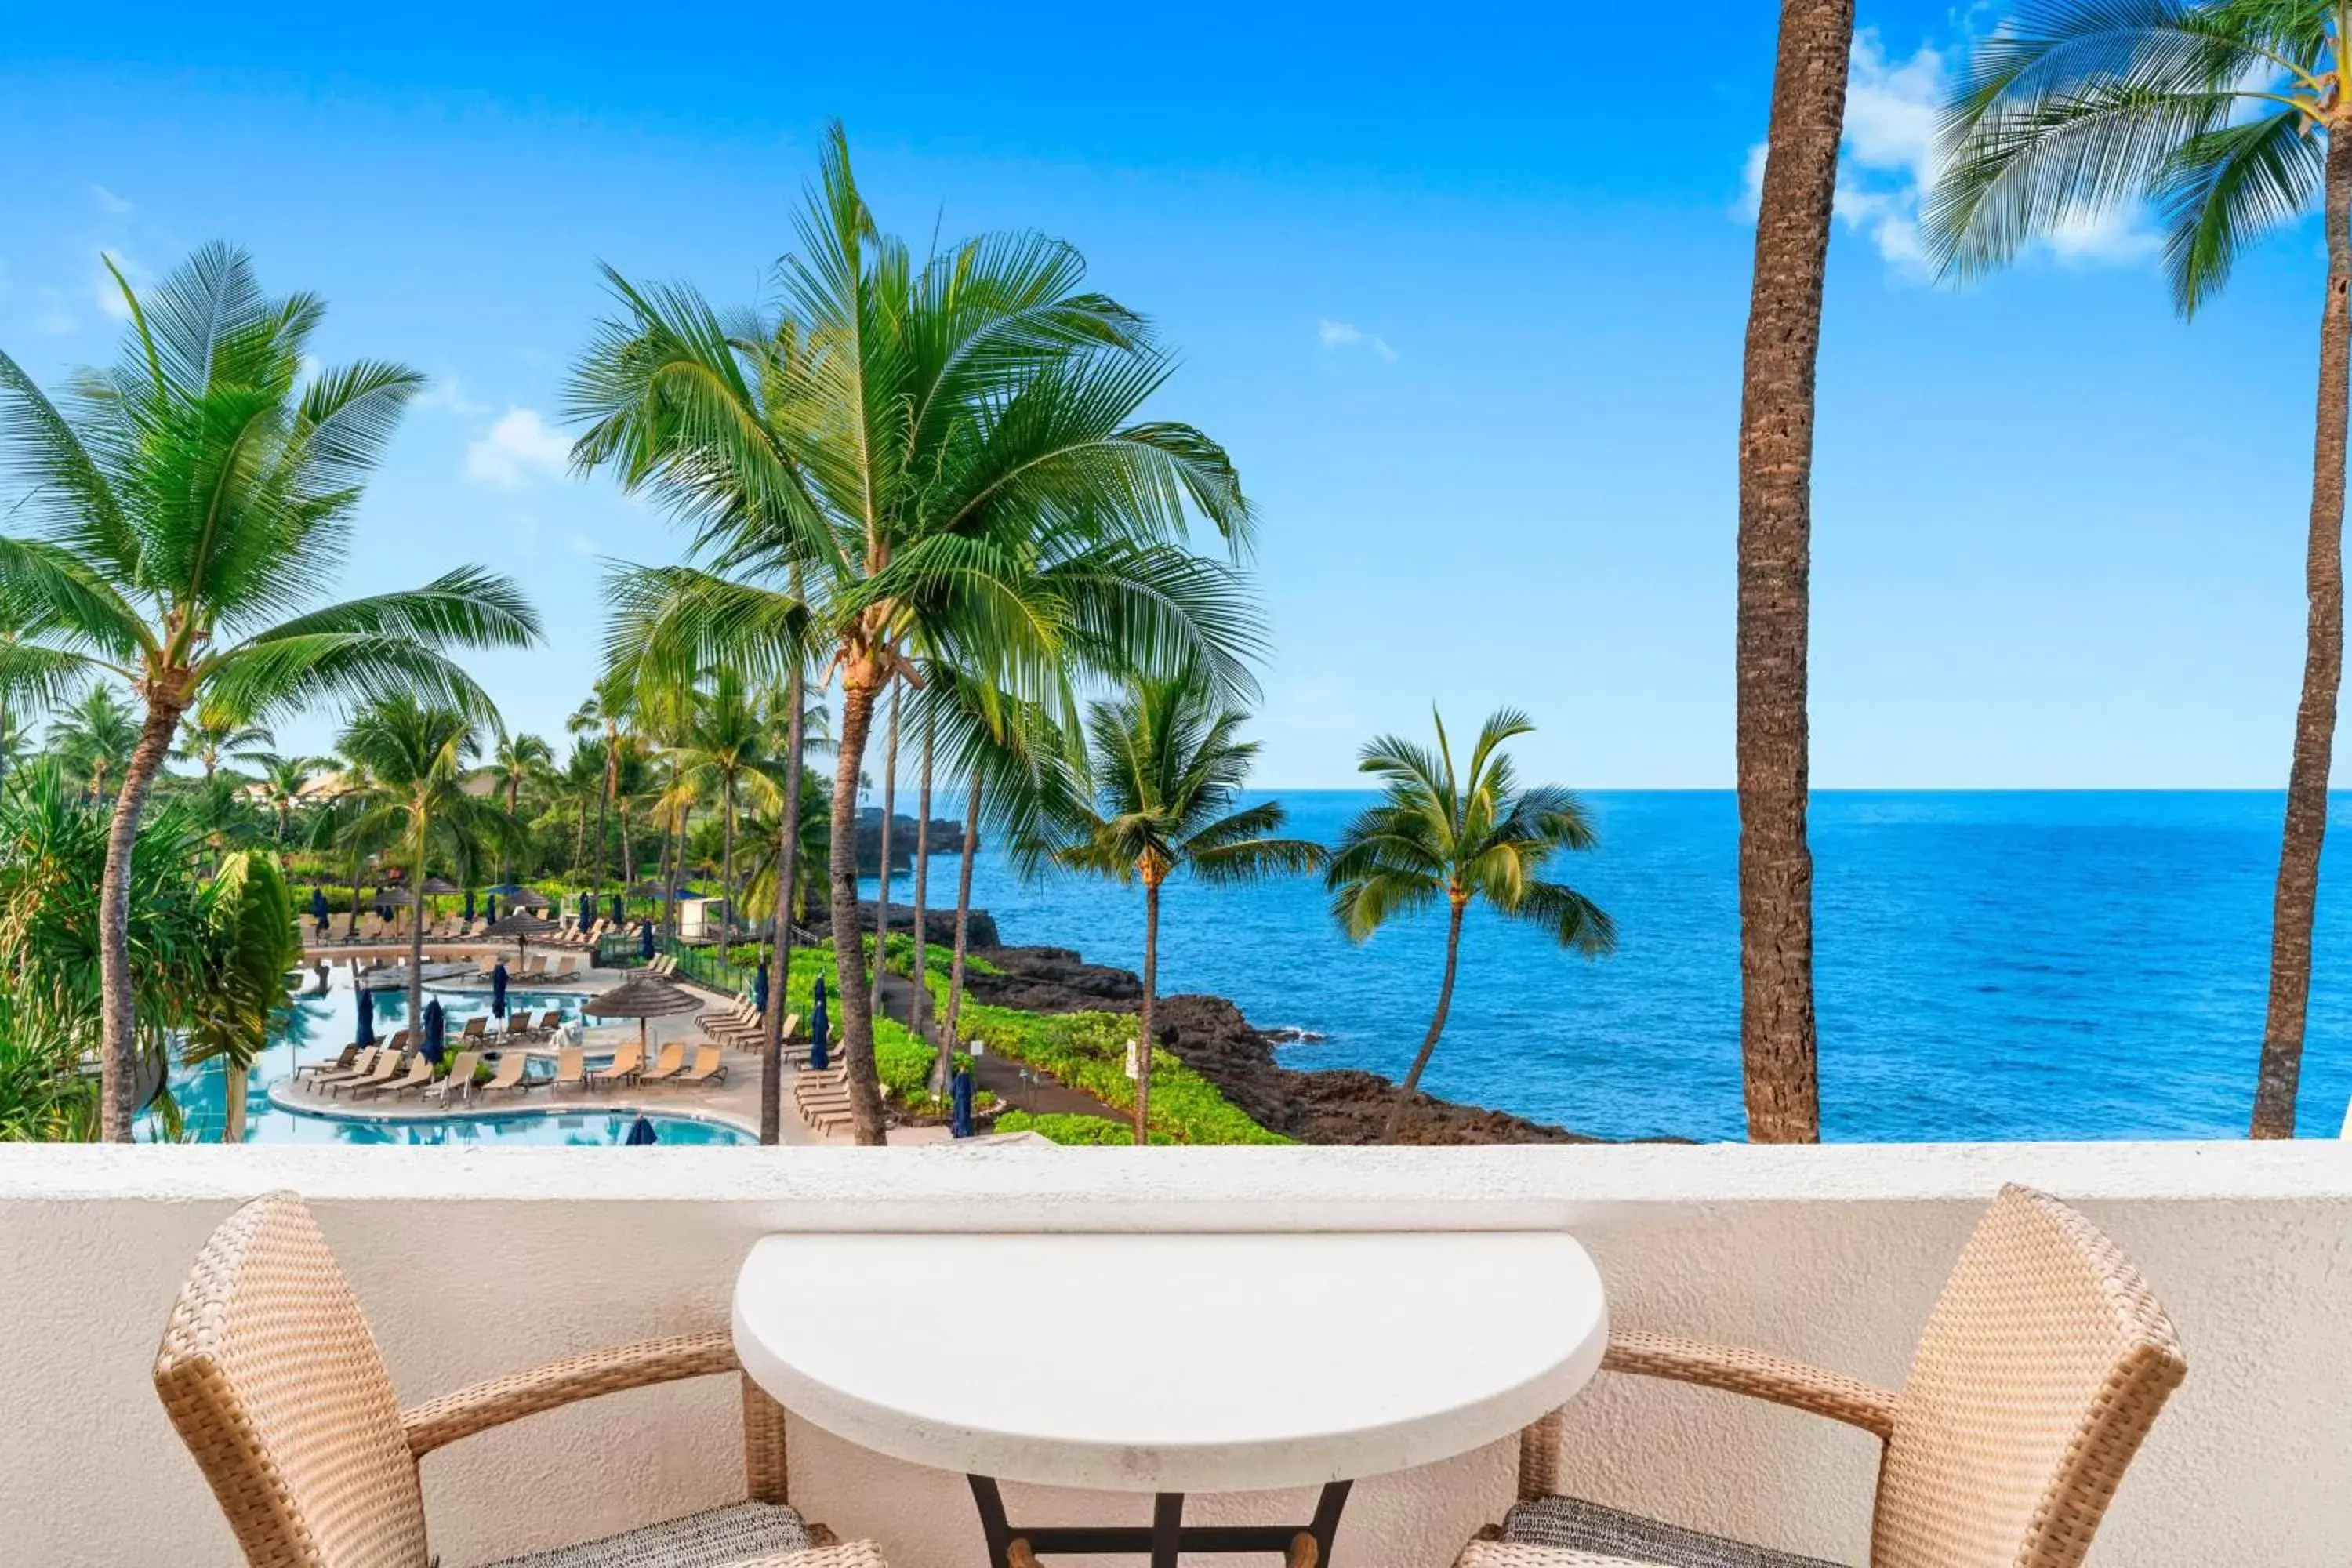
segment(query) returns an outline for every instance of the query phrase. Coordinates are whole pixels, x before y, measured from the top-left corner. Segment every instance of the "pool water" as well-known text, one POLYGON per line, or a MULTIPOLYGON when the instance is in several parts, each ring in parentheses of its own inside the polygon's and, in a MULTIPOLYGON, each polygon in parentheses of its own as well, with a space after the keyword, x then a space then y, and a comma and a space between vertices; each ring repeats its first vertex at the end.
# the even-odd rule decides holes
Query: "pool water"
MULTIPOLYGON (((268 1088, 302 1065, 332 1056, 356 1037, 357 1011, 349 966, 332 966, 327 994, 298 1000, 249 1074, 246 1141, 278 1143, 466 1143, 485 1146, 604 1145, 622 1143, 637 1117, 591 1111, 559 1113, 524 1111, 508 1115, 382 1123, 347 1121, 284 1110, 268 1103, 268 1088)), ((173 1069, 170 1085, 192 1141, 218 1142, 225 1115, 226 1071, 218 1064, 173 1069)), ((723 1145, 757 1142, 733 1127, 688 1118, 647 1114, 662 1144, 723 1145)), ((451 1048, 468 1019, 489 1013, 488 992, 439 989, 427 984, 428 998, 441 1003, 451 1048)), ((509 1013, 561 1011, 566 1022, 577 1020, 583 993, 510 988, 507 998, 509 1013)), ((380 1040, 406 1025, 406 993, 378 991, 373 996, 373 1024, 380 1040)))

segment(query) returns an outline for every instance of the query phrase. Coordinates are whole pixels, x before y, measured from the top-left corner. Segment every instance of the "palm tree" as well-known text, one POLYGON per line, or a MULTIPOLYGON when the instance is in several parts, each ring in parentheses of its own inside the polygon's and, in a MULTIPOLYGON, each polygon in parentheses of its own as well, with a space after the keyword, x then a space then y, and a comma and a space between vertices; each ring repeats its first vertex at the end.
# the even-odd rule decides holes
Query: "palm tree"
POLYGON ((366 808, 347 829, 355 841, 396 846, 407 864, 409 895, 419 901, 412 908, 407 1018, 421 1020, 424 917, 422 892, 433 855, 444 855, 467 876, 490 849, 505 849, 522 837, 521 825, 499 806, 464 789, 466 774, 478 742, 475 721, 456 708, 425 705, 404 694, 371 700, 357 710, 338 740, 338 750, 362 765, 367 777, 366 808))
POLYGON ((224 756, 234 762, 253 759, 270 751, 277 742, 268 727, 251 723, 215 698, 202 701, 183 721, 183 739, 173 753, 175 760, 199 763, 205 782, 213 779, 224 756))
POLYGON ((1561 850, 1590 850, 1599 839, 1580 801, 1567 790, 1544 785, 1520 790, 1505 743, 1534 728, 1523 714, 1507 708, 1487 718, 1468 761, 1466 774, 1458 774, 1442 716, 1436 717, 1434 751, 1393 735, 1378 737, 1360 754, 1360 770, 1383 779, 1383 798, 1348 825, 1326 873, 1334 918, 1350 941, 1363 942, 1391 918, 1444 901, 1448 915, 1445 966, 1434 1014, 1391 1111, 1385 1136, 1392 1142, 1447 1021, 1466 911, 1480 901, 1505 917, 1540 927, 1563 947, 1593 958, 1614 948, 1614 924, 1590 899, 1567 885, 1539 879, 1548 862, 1561 850))
POLYGON ((280 756, 273 752, 261 752, 253 757, 262 773, 259 782, 265 803, 277 822, 276 844, 282 849, 286 843, 289 825, 293 813, 306 803, 306 793, 323 763, 320 758, 280 756))
POLYGON ((618 463, 625 482, 659 482, 698 527, 697 547, 730 583, 762 595, 803 574, 812 632, 843 682, 829 867, 845 1057, 858 1141, 881 1142, 884 1126, 857 904, 856 787, 878 692, 911 668, 910 647, 1034 694, 1062 686, 1092 647, 1114 647, 1165 670, 1185 657, 1206 659, 1228 690, 1246 686, 1237 650, 1250 639, 1231 578, 1171 546, 1196 510, 1238 546, 1250 517, 1225 452, 1190 426, 1138 416, 1172 367, 1140 319, 1103 296, 1079 291, 1084 263, 1068 246, 1022 234, 969 240, 920 261, 879 231, 856 188, 844 136, 834 128, 799 235, 801 250, 778 264, 785 319, 732 331, 689 291, 640 289, 608 273, 625 315, 603 328, 573 382, 571 413, 590 425, 574 451, 583 466, 618 463))
POLYGON ((243 1142, 248 1085, 252 1064, 268 1047, 271 1026, 287 1007, 286 975, 301 962, 302 946, 293 899, 276 855, 247 850, 227 856, 209 888, 211 932, 205 978, 187 1035, 183 1058, 192 1066, 216 1059, 222 1061, 226 1083, 225 1143, 243 1142))
MULTIPOLYGON (((545 779, 553 767, 554 754, 547 740, 529 732, 499 732, 491 752, 488 770, 505 801, 508 815, 520 820, 521 792, 525 784, 545 779)), ((514 870, 510 855, 502 866, 502 877, 511 881, 514 870)))
POLYGON ((115 366, 78 375, 62 405, 49 399, 14 360, 0 353, 0 447, 21 480, 32 536, 0 538, 0 601, 49 653, 72 657, 127 682, 145 710, 140 740, 121 776, 104 878, 105 1136, 131 1138, 135 1044, 127 902, 138 820, 184 713, 210 698, 257 722, 321 699, 404 689, 480 714, 488 700, 447 655, 457 648, 526 646, 540 635, 538 619, 511 583, 469 566, 420 588, 308 609, 340 563, 363 482, 422 380, 407 368, 373 361, 305 374, 305 353, 324 310, 314 295, 267 298, 243 252, 206 246, 145 293, 114 274, 130 325, 115 366))
POLYGON ((1061 841, 1045 851, 1050 863, 1128 883, 1141 881, 1145 901, 1145 928, 1133 1131, 1137 1145, 1147 1143, 1159 921, 1162 889, 1179 868, 1209 886, 1228 886, 1321 868, 1326 851, 1311 841, 1274 837, 1286 820, 1284 806, 1273 800, 1231 810, 1258 748, 1235 738, 1245 716, 1220 704, 1214 690, 1195 674, 1169 679, 1132 678, 1120 697, 1091 705, 1087 721, 1090 776, 1067 792, 1055 812, 1061 841))
POLYGON ((2321 205, 2327 285, 2319 329, 2314 473, 2305 568, 2309 617, 2273 908, 2269 993, 2252 1123, 2253 1137, 2293 1137, 2310 983, 2312 940, 2343 658, 2343 531, 2347 431, 2352 408, 2352 137, 2334 133, 2352 122, 2351 15, 2333 0, 2038 0, 1980 45, 1947 111, 1948 170, 1923 213, 1929 251, 1948 276, 1975 277, 2009 260, 2036 235, 2145 199, 2162 210, 2168 228, 2165 256, 2175 308, 2188 319, 2221 289, 2241 249, 2321 205))
POLYGON ((681 741, 667 752, 677 767, 677 786, 696 798, 717 798, 722 837, 719 863, 723 901, 730 925, 736 920, 736 834, 740 805, 747 801, 756 807, 782 806, 781 770, 768 753, 772 731, 766 716, 751 700, 740 672, 722 665, 710 674, 688 714, 681 741))
POLYGON ((607 814, 616 800, 621 759, 631 740, 627 728, 633 717, 634 690, 626 680, 608 675, 566 721, 567 732, 575 737, 598 736, 602 744, 600 755, 605 768, 598 809, 593 881, 601 889, 608 865, 607 814))
POLYGON ((47 743, 70 775, 82 783, 89 800, 104 799, 109 783, 121 779, 142 734, 139 721, 107 683, 94 682, 81 700, 53 717, 47 743))
POLYGON ((1808 842, 1811 488, 1817 359, 1828 243, 1853 26, 1854 0, 1782 0, 1743 363, 1737 561, 1736 719, 1743 1073, 1749 1137, 1758 1142, 1818 1142, 1820 1124, 1813 973, 1812 868, 1808 842))
POLYGON ((583 867, 589 812, 592 804, 601 810, 606 796, 606 749, 602 739, 593 735, 575 739, 563 770, 550 781, 559 805, 569 805, 574 813, 574 846, 568 870, 576 877, 583 867))

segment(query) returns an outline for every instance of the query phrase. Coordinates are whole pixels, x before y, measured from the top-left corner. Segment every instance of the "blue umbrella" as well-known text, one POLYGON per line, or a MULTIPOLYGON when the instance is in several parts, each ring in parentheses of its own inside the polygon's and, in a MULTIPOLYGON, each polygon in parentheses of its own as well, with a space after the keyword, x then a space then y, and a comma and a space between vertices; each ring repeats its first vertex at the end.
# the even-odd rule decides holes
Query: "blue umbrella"
POLYGON ((624 896, 618 892, 611 896, 611 920, 617 924, 625 919, 625 912, 624 896))
POLYGON ((506 998, 509 977, 508 969, 503 961, 499 959, 495 964, 491 974, 492 993, 491 1011, 494 1016, 503 1019, 507 1015, 506 998))
POLYGON ((958 1139, 970 1138, 973 1133, 972 1115, 973 1082, 970 1070, 959 1070, 952 1077, 950 1086, 951 1115, 951 1135, 958 1139))
POLYGON ((487 901, 487 918, 493 922, 499 918, 498 900, 498 894, 494 891, 488 895, 487 901))
POLYGON ((328 918, 329 912, 327 901, 321 889, 314 885, 311 894, 310 907, 311 914, 323 931, 328 918))
POLYGON ((469 887, 465 893, 463 919, 469 923, 476 918, 475 891, 469 887))
POLYGON ((436 999, 426 1003, 423 1012, 424 1043, 421 1048, 426 1058, 436 1065, 441 1062, 444 1052, 444 1013, 441 1004, 436 999))
POLYGON ((373 993, 362 988, 358 994, 356 1043, 364 1046, 373 1045, 375 1039, 373 993))
POLYGON ((594 911, 595 907, 593 894, 583 893, 580 898, 579 912, 579 924, 583 927, 590 925, 595 918, 594 911))
POLYGON ((813 1070, 824 1070, 828 1065, 828 1021, 824 978, 820 974, 815 981, 811 1025, 811 1045, 810 1066, 813 1070))
POLYGON ((656 939, 651 921, 641 922, 640 934, 640 951, 641 958, 649 961, 656 955, 656 939))
POLYGON ((625 1145, 632 1146, 656 1144, 659 1140, 655 1128, 646 1117, 640 1115, 632 1125, 624 1141, 625 1145))
POLYGON ((756 1008, 763 1016, 767 1013, 770 1000, 770 981, 769 969, 764 963, 755 971, 753 984, 753 997, 756 1008))

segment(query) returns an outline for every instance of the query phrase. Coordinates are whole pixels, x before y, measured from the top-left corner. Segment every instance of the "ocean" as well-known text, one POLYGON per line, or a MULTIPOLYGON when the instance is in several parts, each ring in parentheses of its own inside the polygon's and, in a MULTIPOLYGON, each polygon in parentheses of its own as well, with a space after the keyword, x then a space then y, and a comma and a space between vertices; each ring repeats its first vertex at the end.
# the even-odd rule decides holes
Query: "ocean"
MULTIPOLYGON (((1899 1141, 2236 1137, 2247 1127, 2263 1019, 2271 897, 2283 799, 2263 793, 1829 793, 1814 800, 1818 994, 1824 1136, 1836 1140, 1899 1141)), ((1610 1137, 1740 1137, 1735 800, 1728 792, 1606 792, 1589 795, 1603 836, 1597 853, 1562 858, 1554 874, 1592 895, 1618 923, 1616 954, 1586 962, 1481 910, 1467 922, 1454 1009, 1423 1084, 1431 1092, 1610 1137)), ((1162 902, 1160 989, 1228 995, 1260 1027, 1297 1026, 1323 1037, 1282 1048, 1294 1068, 1354 1067, 1400 1077, 1425 1028, 1443 968, 1443 915, 1432 913, 1351 947, 1332 926, 1318 880, 1298 879, 1239 890, 1172 883, 1162 902)), ((974 891, 1010 943, 1075 947, 1094 962, 1140 967, 1140 889, 1060 877, 1024 885, 999 854, 982 850, 974 891)), ((2337 820, 2325 872, 2301 1105, 2305 1135, 2334 1135, 2352 1093, 2352 987, 2345 974, 2349 822, 2337 820)), ((1294 833, 1330 843, 1370 794, 1286 791, 1294 833)), ((952 905, 953 859, 933 860, 933 903, 952 905)))

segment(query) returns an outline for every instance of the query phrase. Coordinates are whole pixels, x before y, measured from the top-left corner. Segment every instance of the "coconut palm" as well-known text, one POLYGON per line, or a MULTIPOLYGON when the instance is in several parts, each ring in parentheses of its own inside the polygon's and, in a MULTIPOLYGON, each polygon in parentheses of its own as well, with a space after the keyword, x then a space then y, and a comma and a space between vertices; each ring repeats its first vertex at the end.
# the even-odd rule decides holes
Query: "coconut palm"
POLYGON ((325 764, 324 759, 299 756, 285 756, 265 752, 252 757, 259 770, 259 785, 264 804, 272 814, 277 825, 276 844, 283 849, 293 813, 306 804, 308 791, 325 764))
POLYGON ((2310 983, 2313 931, 2343 658, 2343 530, 2348 419, 2352 407, 2352 135, 2336 137, 2352 120, 2347 7, 2327 0, 2034 0, 1979 47, 1947 112, 1947 171, 1923 213, 1929 252, 1950 277, 1976 277, 2010 260, 2036 236, 2145 200, 2160 209, 2168 229, 2165 261, 2176 309, 2187 319, 2221 289, 2241 250, 2321 206, 2327 285, 2319 329, 2314 473, 2305 563, 2308 614, 2303 681, 2292 748, 2284 836, 2274 891, 2269 992, 2252 1124, 2254 1137, 2293 1137, 2310 983))
POLYGON ((604 327, 575 377, 570 407, 589 427, 574 452, 583 464, 615 463, 627 483, 657 483, 698 528, 697 548, 727 580, 771 595, 803 573, 813 629, 842 686, 829 868, 845 1064, 858 1141, 881 1142, 883 1120, 857 906, 856 784, 880 689, 911 670, 910 647, 1033 693, 1060 685, 1091 642, 1169 668, 1182 656, 1203 658, 1231 689, 1247 683, 1237 656, 1249 638, 1230 578, 1171 549, 1196 510, 1237 545, 1250 517, 1225 452, 1190 426, 1139 416, 1172 366, 1139 318, 1101 295, 1080 291, 1084 263, 1069 247, 1029 234, 959 243, 921 262, 878 229, 856 188, 845 140, 835 127, 799 230, 800 249, 778 264, 783 319, 732 330, 689 291, 643 289, 610 276, 624 312, 604 327))
MULTIPOLYGON (((522 787, 544 779, 552 769, 555 756, 547 740, 528 732, 500 731, 492 749, 488 768, 499 794, 503 796, 509 816, 520 820, 522 787)), ((502 865, 502 877, 510 881, 514 871, 510 856, 502 865)))
POLYGON ((104 799, 110 784, 119 784, 140 740, 141 729, 138 718, 106 682, 93 682, 81 700, 58 712, 52 719, 46 743, 70 776, 81 783, 90 801, 104 799))
POLYGON ((205 781, 213 780, 224 758, 233 763, 249 760, 270 751, 277 744, 273 732, 266 726, 251 723, 215 697, 203 701, 183 719, 182 739, 172 753, 174 760, 197 763, 205 781))
POLYGON ((211 940, 206 955, 206 983, 196 999, 183 1053, 189 1065, 220 1060, 226 1083, 224 1142, 243 1142, 249 1077, 253 1063, 268 1047, 271 1026, 288 1007, 286 974, 302 961, 302 944, 292 895, 276 855, 247 850, 228 855, 212 880, 207 901, 211 940))
POLYGON ((782 806, 781 768, 768 752, 773 731, 767 716, 751 697, 740 671, 722 665, 711 672, 688 713, 681 740, 667 753, 677 766, 677 785, 695 797, 718 801, 722 844, 719 859, 723 901, 730 925, 736 919, 736 836, 740 807, 747 803, 758 809, 782 806))
POLYGON ((1383 798, 1348 825, 1326 872, 1333 917, 1351 942, 1363 942, 1391 919, 1444 902, 1448 919, 1445 966, 1433 1016, 1392 1105, 1385 1134, 1392 1142, 1448 1019, 1466 911, 1479 902, 1506 918, 1539 927, 1562 947, 1593 958, 1614 948, 1614 924, 1589 898, 1564 883, 1541 879, 1540 874, 1558 853, 1594 848, 1598 836, 1580 799, 1552 785, 1521 789, 1503 745, 1534 728, 1523 714, 1506 708, 1486 719, 1463 772, 1457 771, 1442 716, 1435 716, 1435 750, 1391 734, 1377 738, 1360 752, 1360 771, 1383 779, 1383 798))
POLYGON ((422 1017, 424 910, 421 900, 431 858, 442 855, 468 878, 491 851, 504 851, 523 840, 522 826, 501 806, 467 792, 464 782, 479 741, 476 722, 459 709, 423 704, 411 696, 395 694, 360 706, 338 740, 338 750, 362 767, 367 780, 362 797, 367 806, 346 829, 355 842, 377 844, 400 854, 408 869, 407 887, 417 902, 411 910, 407 1017, 413 1022, 422 1017))
POLYGON ((567 732, 577 738, 593 736, 601 741, 600 757, 604 766, 602 795, 598 805, 593 882, 601 889, 608 868, 608 814, 614 805, 619 784, 618 773, 625 753, 631 748, 634 689, 626 679, 610 674, 600 680, 592 694, 566 721, 567 732))
POLYGON ((1208 886, 1231 886, 1321 868, 1326 851, 1313 841, 1276 837, 1287 816, 1280 802, 1268 801, 1232 809, 1258 748, 1235 738, 1245 715, 1222 705, 1213 689, 1196 673, 1167 679, 1132 677, 1121 696, 1090 705, 1086 725, 1089 772, 1054 805, 1048 832, 1057 837, 1043 857, 1051 864, 1126 883, 1141 882, 1145 904, 1145 934, 1139 1012, 1134 1142, 1147 1143, 1160 908, 1167 879, 1181 869, 1208 886))
POLYGON ((1817 357, 1829 235, 1854 16, 1853 0, 1782 0, 1743 359, 1737 558, 1736 718, 1743 1074, 1749 1138, 1760 1142, 1817 1142, 1820 1125, 1812 952, 1812 867, 1807 835, 1809 792, 1808 651, 1810 614, 1811 490, 1817 357))
POLYGON ((316 296, 266 297, 245 254, 217 244, 201 249, 148 291, 114 276, 130 324, 115 366, 77 375, 63 401, 52 401, 13 359, 0 353, 0 454, 25 493, 15 512, 32 525, 29 536, 0 538, 0 605, 47 656, 74 658, 128 683, 145 712, 139 742, 121 775, 103 889, 107 937, 100 955, 107 1000, 105 1130, 110 1140, 131 1137, 134 1028, 127 902, 138 818, 185 713, 210 698, 257 722, 321 700, 404 689, 479 715, 488 700, 448 656, 456 648, 525 646, 540 635, 537 618, 511 583, 469 566, 418 588, 312 608, 341 563, 362 484, 422 380, 408 369, 375 361, 306 373, 306 351, 324 310, 316 296))

